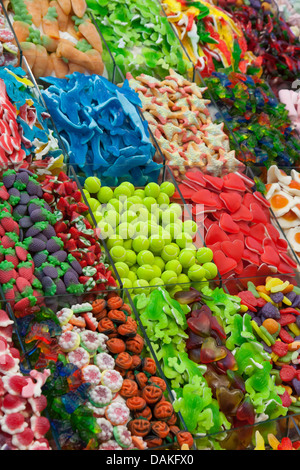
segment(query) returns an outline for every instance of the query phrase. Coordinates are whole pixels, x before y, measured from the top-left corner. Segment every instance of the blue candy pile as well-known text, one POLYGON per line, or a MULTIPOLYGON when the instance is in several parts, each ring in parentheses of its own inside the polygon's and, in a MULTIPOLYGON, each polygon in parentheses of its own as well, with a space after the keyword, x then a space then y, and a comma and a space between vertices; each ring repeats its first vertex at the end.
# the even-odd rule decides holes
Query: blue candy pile
POLYGON ((102 184, 114 186, 126 180, 131 182, 138 186, 143 186, 150 182, 157 182, 161 166, 153 160, 155 149, 150 140, 147 122, 142 119, 138 109, 142 104, 137 93, 130 88, 127 79, 122 87, 116 86, 101 76, 95 75, 87 76, 76 72, 63 79, 47 77, 43 80, 51 85, 42 92, 45 102, 69 154, 69 162, 78 173, 84 172, 85 177, 92 176, 101 176, 102 184))

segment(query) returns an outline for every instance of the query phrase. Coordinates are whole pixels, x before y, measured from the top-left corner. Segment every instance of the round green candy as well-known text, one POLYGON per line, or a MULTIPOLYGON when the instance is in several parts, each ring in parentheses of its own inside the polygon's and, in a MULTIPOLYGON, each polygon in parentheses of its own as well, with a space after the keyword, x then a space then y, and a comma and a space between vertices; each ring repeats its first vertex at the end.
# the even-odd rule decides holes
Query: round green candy
POLYGON ((212 261, 213 259, 213 252, 210 248, 206 247, 202 247, 198 249, 196 255, 197 261, 201 264, 207 263, 212 261))
POLYGON ((136 196, 130 196, 125 202, 124 210, 133 210, 135 213, 139 208, 143 207, 143 201, 140 197, 136 196))
POLYGON ((109 252, 111 256, 112 259, 115 263, 121 261, 125 262, 126 258, 126 251, 124 247, 122 246, 113 246, 110 250, 109 252))
POLYGON ((148 229, 148 235, 149 237, 160 234, 159 233, 159 226, 156 222, 152 221, 149 221, 147 225, 148 229))
POLYGON ((166 262, 171 261, 169 260, 175 259, 177 258, 180 252, 180 250, 177 244, 173 243, 171 243, 169 244, 164 246, 164 247, 161 252, 161 258, 166 262))
POLYGON ((151 279, 149 283, 150 286, 163 286, 164 284, 163 280, 159 277, 154 277, 156 278, 151 279))
MULTIPOLYGON (((162 192, 157 198, 157 203, 161 206, 169 206, 170 202, 169 196, 165 193, 162 192)), ((163 208, 164 210, 164 207, 163 208)))
POLYGON ((116 199, 117 198, 113 198, 107 203, 106 208, 106 210, 116 210, 119 214, 121 213, 123 209, 123 205, 120 200, 116 199))
POLYGON ((155 264, 153 264, 152 267, 152 269, 154 273, 155 277, 156 277, 160 278, 162 273, 162 271, 159 266, 158 266, 155 264))
POLYGON ((130 289, 132 288, 132 281, 128 278, 121 278, 121 281, 123 288, 130 289))
POLYGON ((193 241, 192 237, 189 233, 181 232, 176 238, 175 242, 181 249, 190 247, 193 243, 193 241))
POLYGON ((171 284, 175 284, 177 281, 177 275, 175 271, 169 270, 167 270, 162 273, 161 278, 165 285, 171 284))
POLYGON ((146 199, 148 197, 158 198, 158 197, 160 193, 160 188, 158 184, 154 182, 151 182, 147 184, 144 189, 146 199))
POLYGON ((137 256, 137 262, 140 266, 145 264, 150 265, 152 265, 154 262, 154 256, 152 252, 148 250, 143 250, 139 252, 137 256))
POLYGON ((100 230, 100 238, 106 239, 112 237, 110 236, 114 235, 115 231, 108 223, 103 220, 100 220, 97 224, 97 226, 100 230))
POLYGON ((99 222, 103 220, 104 222, 104 217, 102 213, 100 212, 95 212, 93 215, 95 220, 97 224, 97 226, 99 222))
POLYGON ((124 242, 121 236, 117 234, 113 234, 107 241, 106 244, 109 251, 113 246, 123 246, 124 242))
POLYGON ((161 193, 165 193, 166 194, 170 197, 175 193, 175 186, 172 182, 166 181, 160 185, 160 189, 161 193))
POLYGON ((171 244, 172 242, 172 238, 170 234, 166 230, 162 230, 161 236, 164 241, 165 245, 171 244))
POLYGON ((155 275, 154 270, 153 270, 151 265, 147 264, 143 264, 138 268, 136 273, 138 278, 141 279, 145 279, 143 280, 149 281, 155 277, 155 275))
POLYGON ((131 190, 130 188, 121 184, 114 189, 113 193, 113 197, 117 199, 119 199, 121 198, 122 203, 128 198, 132 195, 131 190))
POLYGON ((132 246, 133 250, 137 253, 138 253, 144 250, 148 250, 149 246, 149 240, 146 236, 142 235, 140 235, 133 239, 132 246))
POLYGON ((177 278, 177 282, 180 286, 182 290, 189 290, 190 288, 190 280, 188 276, 186 274, 182 273, 180 274, 179 274, 177 278))
POLYGON ((155 256, 154 259, 154 265, 158 266, 160 268, 161 272, 164 271, 165 267, 165 263, 161 257, 157 256, 155 256))
POLYGON ((177 218, 181 218, 182 216, 182 206, 181 208, 180 204, 176 203, 171 203, 169 207, 170 211, 174 212, 177 216, 177 218))
POLYGON ((138 279, 132 283, 133 290, 134 294, 138 294, 143 293, 148 294, 150 293, 150 289, 149 284, 146 280, 142 279, 138 279))
POLYGON ((104 216, 104 220, 108 223, 114 228, 120 223, 120 217, 119 213, 114 210, 110 210, 106 212, 104 216))
POLYGON ((175 260, 168 261, 165 266, 166 271, 167 270, 171 270, 175 272, 177 276, 181 274, 182 270, 182 266, 180 262, 178 260, 174 259, 175 260))
POLYGON ((149 249, 154 253, 160 253, 163 248, 164 248, 165 244, 164 240, 163 239, 159 234, 154 234, 156 235, 152 235, 149 239, 149 249))
POLYGON ((118 234, 125 240, 133 237, 135 230, 134 226, 128 223, 124 222, 119 224, 116 229, 117 234, 118 234))
POLYGON ((89 177, 85 180, 84 187, 89 193, 94 194, 98 193, 101 187, 101 182, 99 178, 95 177, 89 177))
POLYGON ((147 197, 145 197, 143 201, 144 206, 146 207, 149 212, 151 212, 151 207, 153 206, 156 211, 157 206, 157 202, 156 199, 150 196, 147 197))
POLYGON ((101 187, 97 194, 97 198, 100 203, 105 204, 107 203, 113 198, 114 194, 113 190, 109 187, 108 186, 105 186, 101 187))
POLYGON ((204 278, 200 281, 196 282, 192 282, 191 286, 197 290, 201 292, 204 287, 209 287, 209 281, 205 278, 204 278))
POLYGON ((132 239, 129 239, 123 242, 125 243, 123 245, 126 250, 131 250, 132 248, 132 239))
POLYGON ((145 195, 145 191, 142 189, 136 189, 134 192, 134 196, 137 196, 141 198, 142 199, 144 199, 145 195))
MULTIPOLYGON (((86 198, 87 199, 91 198, 91 196, 89 192, 85 189, 82 190, 86 198)), ((82 199, 84 200, 83 197, 82 199)))
POLYGON ((131 282, 132 284, 136 279, 137 281, 137 277, 136 273, 131 270, 130 270, 127 277, 128 277, 128 278, 131 282))
POLYGON ((120 220, 123 223, 130 223, 136 219, 137 217, 136 213, 130 210, 127 210, 122 213, 120 220))
POLYGON ((145 222, 149 220, 149 212, 147 208, 145 207, 139 207, 136 213, 137 218, 135 220, 139 221, 140 222, 145 222))
POLYGON ((202 265, 202 267, 205 271, 205 275, 206 279, 210 280, 215 278, 217 276, 218 272, 217 266, 212 262, 207 262, 202 265))
MULTIPOLYGON (((90 214, 87 214, 86 217, 89 222, 93 227, 94 225, 94 221, 90 214)), ((96 220, 97 227, 98 226, 98 222, 96 218, 95 220, 96 220)), ((99 222, 101 221, 103 217, 102 216, 99 220, 99 222)))
POLYGON ((188 277, 189 277, 191 281, 198 281, 202 280, 205 276, 205 271, 202 266, 198 264, 193 264, 188 270, 188 277))
POLYGON ((134 272, 132 273, 136 274, 137 270, 139 267, 139 265, 137 264, 134 265, 130 267, 130 272, 134 272))
POLYGON ((135 192, 135 188, 133 184, 127 181, 126 182, 122 182, 120 185, 120 186, 128 188, 130 192, 130 196, 128 197, 133 196, 134 192, 135 192))
POLYGON ((129 269, 128 265, 124 262, 120 261, 116 262, 115 261, 115 266, 118 273, 120 277, 121 278, 125 278, 127 277, 129 273, 129 269))
POLYGON ((165 231, 169 233, 173 241, 174 240, 182 233, 182 231, 180 225, 176 223, 172 223, 170 224, 169 224, 164 227, 165 231))
POLYGON ((189 268, 195 264, 196 262, 196 260, 195 251, 194 251, 190 249, 182 249, 179 254, 178 257, 179 262, 180 262, 184 269, 185 268, 189 268))
POLYGON ((136 238, 140 236, 146 236, 144 237, 148 238, 148 224, 144 222, 138 222, 135 220, 134 220, 131 225, 132 225, 134 229, 134 233, 133 238, 136 238))
POLYGON ((90 208, 93 213, 97 211, 97 210, 100 205, 100 203, 97 199, 93 198, 89 198, 88 197, 87 202, 90 208))
POLYGON ((161 220, 162 224, 164 227, 175 222, 177 218, 177 214, 173 211, 169 209, 166 210, 161 213, 161 220))
MULTIPOLYGON (((132 250, 128 249, 127 251, 126 249, 126 261, 125 259, 126 264, 130 267, 136 264, 137 258, 136 253, 132 250)), ((128 277, 127 275, 126 277, 128 277)))
POLYGON ((191 220, 187 220, 183 222, 182 228, 183 232, 184 232, 188 233, 193 239, 196 236, 197 232, 197 225, 195 221, 191 220))

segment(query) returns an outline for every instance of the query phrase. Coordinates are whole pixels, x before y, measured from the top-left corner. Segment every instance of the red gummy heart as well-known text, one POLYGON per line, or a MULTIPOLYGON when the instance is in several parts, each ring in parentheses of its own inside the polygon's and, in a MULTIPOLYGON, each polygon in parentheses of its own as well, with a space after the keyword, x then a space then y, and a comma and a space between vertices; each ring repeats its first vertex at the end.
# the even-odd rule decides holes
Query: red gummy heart
POLYGON ((212 245, 218 242, 226 241, 230 240, 229 239, 226 233, 215 223, 213 223, 209 228, 206 235, 205 240, 206 245, 212 245))
POLYGON ((251 251, 246 248, 245 248, 243 252, 242 259, 258 266, 260 265, 260 260, 258 254, 251 251))
POLYGON ((249 209, 251 204, 256 203, 258 202, 253 195, 253 193, 248 192, 244 195, 242 203, 249 209))
POLYGON ((251 226, 249 234, 251 237, 259 241, 263 240, 265 237, 266 232, 265 225, 261 223, 259 223, 259 224, 251 226))
POLYGON ((244 264, 242 260, 241 259, 238 263, 236 268, 235 269, 235 273, 239 276, 243 273, 244 269, 244 264))
POLYGON ((269 221, 264 211, 259 204, 253 203, 250 206, 250 211, 253 217, 252 222, 258 224, 260 223, 265 224, 269 221))
POLYGON ((276 244, 277 250, 283 252, 281 251, 286 251, 288 247, 288 244, 286 240, 282 238, 279 238, 276 242, 276 244))
POLYGON ((207 186, 206 185, 206 181, 205 181, 203 173, 202 173, 199 171, 194 171, 190 170, 192 171, 187 171, 185 175, 187 179, 194 181, 201 185, 203 187, 207 186))
POLYGON ((213 258, 216 265, 221 275, 223 275, 233 270, 237 267, 237 262, 232 258, 226 257, 224 253, 221 251, 216 251, 213 258))
POLYGON ((294 268, 293 268, 288 264, 282 261, 281 260, 278 266, 277 265, 278 271, 279 273, 286 274, 290 274, 294 273, 294 268))
POLYGON ((226 175, 224 175, 223 180, 224 184, 224 188, 238 191, 243 192, 246 190, 245 184, 242 178, 238 175, 234 173, 230 173, 226 175))
POLYGON ((209 175, 204 175, 204 180, 210 184, 208 185, 212 185, 211 186, 219 191, 223 188, 223 184, 224 184, 222 179, 221 178, 209 175))
POLYGON ((231 241, 240 240, 243 244, 244 246, 244 238, 245 238, 242 232, 240 231, 239 233, 235 234, 228 234, 228 236, 230 240, 231 241))
MULTIPOLYGON (((218 251, 221 250, 221 242, 218 242, 214 243, 216 244, 211 245, 207 245, 207 247, 211 249, 214 253, 214 251, 218 251)), ((224 242, 222 242, 222 243, 226 243, 224 242)))
POLYGON ((254 197, 267 208, 269 208, 271 204, 270 203, 260 192, 256 191, 253 194, 254 197))
POLYGON ((270 223, 266 223, 268 224, 265 224, 266 229, 268 233, 272 240, 276 242, 279 238, 280 237, 280 233, 275 226, 270 223))
POLYGON ((235 223, 230 215, 226 213, 222 213, 220 219, 219 224, 220 228, 226 232, 233 233, 238 233, 240 230, 239 226, 235 223))
POLYGON ((235 212, 240 208, 242 203, 242 199, 241 195, 237 192, 228 192, 230 193, 221 192, 219 196, 221 200, 222 200, 226 207, 230 212, 235 212))
POLYGON ((245 238, 245 245, 247 249, 256 253, 261 254, 262 254, 264 250, 262 246, 261 242, 260 242, 254 238, 253 238, 249 236, 245 238))
POLYGON ((220 209, 222 208, 222 204, 217 194, 214 193, 206 189, 202 189, 194 193, 191 198, 194 203, 201 204, 206 205, 204 206, 215 207, 216 209, 220 209))
MULTIPOLYGON (((195 190, 186 186, 182 184, 178 185, 178 187, 181 194, 184 199, 191 199, 194 194, 195 194, 195 190)), ((180 194, 178 194, 179 197, 177 198, 180 198, 180 194)), ((175 195, 171 196, 174 197, 174 196, 175 195)))
POLYGON ((240 228, 241 233, 245 235, 249 235, 250 231, 250 226, 248 222, 240 221, 239 220, 238 224, 240 228))
POLYGON ((253 215, 250 211, 246 206, 242 204, 240 208, 235 212, 231 214, 233 220, 237 222, 240 221, 244 221, 248 222, 253 220, 253 215))
POLYGON ((221 248, 225 255, 229 257, 234 259, 237 263, 241 260, 243 254, 244 248, 244 244, 240 240, 236 240, 232 242, 230 241, 225 241, 221 243, 221 248))
POLYGON ((286 253, 280 252, 279 251, 279 256, 283 262, 284 262, 290 266, 291 267, 295 269, 297 268, 297 262, 289 257, 286 253))
POLYGON ((267 245, 264 246, 264 251, 261 256, 261 259, 264 263, 269 264, 269 265, 278 267, 278 266, 280 263, 280 259, 278 253, 271 247, 267 245))

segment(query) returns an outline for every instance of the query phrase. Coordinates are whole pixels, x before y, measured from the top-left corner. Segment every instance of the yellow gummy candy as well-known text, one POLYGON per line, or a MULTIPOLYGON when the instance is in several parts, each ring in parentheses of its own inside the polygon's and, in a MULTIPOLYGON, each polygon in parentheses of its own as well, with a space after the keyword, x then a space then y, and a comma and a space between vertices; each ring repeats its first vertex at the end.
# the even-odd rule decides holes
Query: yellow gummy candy
POLYGON ((269 444, 272 448, 273 450, 277 450, 278 447, 280 443, 276 437, 272 434, 268 434, 268 440, 269 444))
POLYGON ((255 434, 255 439, 256 445, 254 449, 255 450, 265 450, 265 445, 264 440, 262 436, 259 431, 256 431, 255 434))
POLYGON ((279 278, 272 278, 268 279, 265 286, 268 291, 270 291, 272 288, 283 284, 283 280, 282 282, 279 278))
POLYGON ((283 303, 288 306, 291 306, 292 304, 292 303, 288 298, 284 296, 283 301, 282 299, 282 303, 283 303))
POLYGON ((272 294, 273 293, 280 292, 284 290, 288 287, 290 283, 287 281, 281 284, 279 284, 270 288, 272 294))
POLYGON ((288 326, 291 332, 295 334, 295 336, 299 336, 300 334, 300 330, 298 326, 294 323, 290 324, 288 326))
POLYGON ((262 292, 259 292, 259 296, 268 302, 273 303, 271 304, 275 305, 271 298, 272 297, 270 297, 266 294, 262 292))

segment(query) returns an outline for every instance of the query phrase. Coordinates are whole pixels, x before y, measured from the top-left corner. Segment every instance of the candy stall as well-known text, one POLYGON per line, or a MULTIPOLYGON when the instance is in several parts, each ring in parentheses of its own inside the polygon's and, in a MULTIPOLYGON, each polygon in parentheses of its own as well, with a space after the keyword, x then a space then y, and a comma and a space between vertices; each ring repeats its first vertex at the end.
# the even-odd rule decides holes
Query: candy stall
POLYGON ((153 452, 192 453, 207 450, 296 450, 300 448, 300 38, 300 8, 297 2, 248 0, 148 0, 144 2, 119 0, 0 0, 0 450, 96 451, 130 451, 125 455, 149 455, 153 452))

